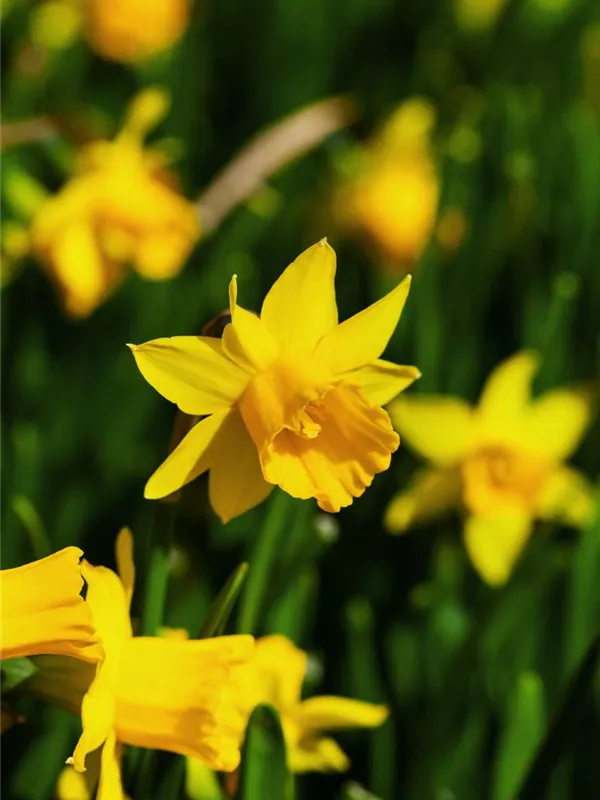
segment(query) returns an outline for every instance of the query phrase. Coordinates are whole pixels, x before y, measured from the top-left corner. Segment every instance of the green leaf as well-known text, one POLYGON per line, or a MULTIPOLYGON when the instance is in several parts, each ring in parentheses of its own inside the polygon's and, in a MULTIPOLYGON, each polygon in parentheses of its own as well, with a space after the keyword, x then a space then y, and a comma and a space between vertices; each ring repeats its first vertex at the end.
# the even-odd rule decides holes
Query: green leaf
POLYGON ((243 562, 233 572, 217 596, 210 609, 200 633, 200 638, 206 638, 221 635, 224 629, 246 577, 249 566, 247 562, 243 562))
POLYGON ((498 750, 492 793, 493 800, 509 800, 513 798, 522 778, 531 762, 536 749, 543 735, 545 723, 545 714, 543 685, 539 675, 531 672, 523 672, 519 677, 510 702, 498 750))
POLYGON ((37 668, 33 662, 27 658, 23 657, 21 658, 8 659, 2 662, 1 666, 2 684, 2 692, 8 692, 29 678, 36 672, 37 668))
POLYGON ((289 776, 286 764, 286 753, 285 742, 278 713, 272 706, 266 704, 257 706, 249 719, 243 747, 238 790, 235 796, 235 800, 283 800, 288 797, 288 786, 289 776))

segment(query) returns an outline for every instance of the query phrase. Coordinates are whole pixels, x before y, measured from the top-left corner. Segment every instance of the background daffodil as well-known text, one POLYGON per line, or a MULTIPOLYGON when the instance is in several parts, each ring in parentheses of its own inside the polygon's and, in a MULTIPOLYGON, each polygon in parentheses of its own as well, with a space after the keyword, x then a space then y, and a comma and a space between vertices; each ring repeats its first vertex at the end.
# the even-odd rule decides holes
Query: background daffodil
POLYGON ((181 269, 199 234, 199 225, 194 206, 173 188, 173 177, 166 168, 166 157, 157 149, 143 148, 145 134, 166 114, 168 102, 164 93, 156 89, 149 89, 139 95, 132 103, 125 126, 114 141, 95 142, 82 150, 77 171, 61 190, 41 205, 33 222, 31 236, 33 249, 45 265, 57 285, 68 313, 77 317, 87 316, 101 303, 123 278, 125 266, 129 264, 146 279, 159 280, 170 278, 181 269))
POLYGON ((83 553, 78 547, 68 547, 47 557, 13 569, 1 570, 0 575, 0 607, 1 611, 0 642, 1 659, 5 659, 43 654, 62 654, 86 661, 97 662, 103 658, 103 650, 95 631, 89 606, 80 594, 84 584, 80 563, 83 553))
POLYGON ((148 481, 144 495, 149 498, 165 497, 209 469, 209 501, 224 522, 261 502, 276 484, 295 498, 315 498, 321 508, 332 513, 349 504, 369 487, 375 474, 386 470, 400 441, 382 407, 420 376, 416 367, 400 366, 380 359, 400 317, 409 290, 410 278, 405 278, 393 291, 363 311, 339 325, 334 288, 335 253, 324 239, 301 254, 277 280, 265 298, 259 317, 238 305, 236 276, 230 284, 231 323, 226 326, 222 339, 188 336, 159 339, 131 347, 141 373, 153 387, 187 414, 204 415, 148 481))
POLYGON ((231 685, 235 701, 248 717, 254 708, 261 703, 268 703, 276 708, 280 716, 287 748, 287 756, 290 769, 295 772, 320 771, 344 771, 350 767, 349 759, 334 740, 325 736, 324 732, 351 728, 376 727, 382 724, 389 714, 386 707, 343 697, 319 696, 301 700, 301 692, 308 659, 307 653, 299 649, 285 636, 271 635, 257 640, 253 656, 248 664, 235 670, 235 679, 231 685))
POLYGON ((120 770, 120 745, 125 744, 170 751, 197 758, 217 770, 229 771, 238 767, 243 719, 225 695, 232 669, 247 660, 255 642, 251 636, 230 636, 199 640, 133 636, 129 614, 134 578, 131 533, 123 529, 117 540, 117 560, 120 576, 108 569, 83 563, 82 567, 88 587, 87 600, 106 655, 96 672, 69 659, 39 659, 37 672, 24 688, 75 713, 80 707, 83 731, 70 762, 79 771, 85 771, 86 756, 102 746, 98 799, 109 800, 122 797, 120 770))
POLYGON ((531 385, 538 363, 536 355, 522 351, 498 366, 489 377, 477 407, 473 408, 460 399, 451 397, 418 396, 398 401, 389 409, 396 427, 415 450, 432 462, 432 466, 419 474, 410 488, 397 496, 387 509, 386 522, 391 532, 404 531, 415 522, 432 519, 453 507, 463 507, 467 514, 464 531, 465 543, 473 564, 489 584, 502 584, 507 580, 515 562, 527 542, 535 518, 554 519, 576 527, 586 522, 592 511, 592 488, 581 473, 563 463, 575 450, 590 422, 592 409, 592 393, 575 389, 556 389, 536 398, 531 397, 531 385))

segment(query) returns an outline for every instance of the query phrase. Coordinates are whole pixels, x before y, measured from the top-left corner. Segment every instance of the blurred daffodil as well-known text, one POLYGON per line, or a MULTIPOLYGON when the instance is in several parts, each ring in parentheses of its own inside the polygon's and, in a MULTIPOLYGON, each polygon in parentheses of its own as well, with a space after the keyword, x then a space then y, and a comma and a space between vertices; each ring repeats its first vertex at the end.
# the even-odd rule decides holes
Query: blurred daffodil
POLYGON ((439 183, 431 146, 431 133, 435 120, 435 110, 428 101, 415 97, 404 102, 396 111, 370 145, 365 148, 358 176, 342 187, 337 195, 336 210, 341 224, 362 234, 371 240, 384 258, 404 268, 410 267, 419 257, 430 237, 436 220, 439 195, 439 183))
POLYGON ((506 0, 454 0, 454 11, 455 17, 460 27, 469 32, 477 33, 481 33, 493 27, 495 24, 506 3, 506 0))
POLYGON ((79 562, 83 554, 79 548, 69 547, 40 560, 13 569, 1 570, 0 575, 0 606, 1 610, 0 647, 1 658, 5 659, 44 654, 62 654, 90 662, 99 662, 103 657, 104 653, 95 631, 89 607, 80 594, 83 587, 82 569, 79 562))
POLYGON ((119 534, 116 551, 120 577, 111 570, 83 563, 82 568, 88 586, 87 601, 106 654, 105 660, 95 671, 82 669, 71 659, 41 658, 37 660, 38 670, 24 687, 39 696, 77 713, 81 711, 83 731, 70 762, 79 773, 85 771, 87 755, 101 747, 98 800, 117 800, 123 797, 120 767, 121 745, 126 744, 169 751, 198 758, 215 770, 229 771, 238 767, 241 724, 240 712, 228 701, 226 693, 233 668, 248 660, 255 642, 251 636, 230 636, 199 640, 133 636, 129 615, 134 579, 131 534, 125 529, 119 534))
POLYGON ((165 168, 166 157, 157 149, 143 148, 144 135, 164 116, 168 105, 166 97, 160 90, 150 89, 140 94, 132 104, 126 124, 114 141, 94 142, 82 151, 77 172, 60 192, 41 205, 34 219, 31 234, 33 248, 58 286, 67 312, 76 317, 88 316, 108 295, 122 279, 125 265, 130 264, 143 277, 153 280, 169 279, 181 269, 199 234, 199 226, 194 206, 174 190, 172 177, 165 168))
POLYGON ((280 716, 286 744, 289 767, 293 772, 322 771, 345 771, 350 765, 349 759, 334 740, 325 736, 325 732, 351 728, 376 727, 383 723, 388 715, 387 707, 346 698, 333 696, 319 696, 301 700, 302 685, 309 657, 284 636, 274 635, 257 640, 253 657, 246 666, 236 669, 232 688, 235 700, 248 718, 257 704, 268 703, 276 708, 280 716))
POLYGON ((236 276, 230 283, 231 323, 226 326, 221 340, 200 335, 158 339, 139 346, 130 345, 141 373, 155 389, 189 415, 208 415, 197 423, 149 480, 144 491, 147 498, 165 497, 209 469, 210 503, 224 522, 261 502, 276 484, 295 498, 315 498, 322 509, 333 512, 348 505, 370 485, 375 474, 386 470, 400 441, 382 407, 420 376, 417 368, 397 365, 379 359, 397 324, 409 290, 409 277, 376 303, 339 325, 334 283, 335 253, 324 239, 301 254, 278 279, 265 298, 260 317, 238 306, 236 276))
POLYGON ((530 352, 521 352, 501 364, 489 377, 478 406, 473 408, 459 398, 416 396, 408 400, 399 400, 389 409, 396 427, 414 449, 432 462, 432 466, 418 474, 411 487, 397 496, 387 510, 386 523, 391 532, 401 532, 417 522, 435 518, 453 507, 463 507, 467 514, 464 530, 465 543, 474 566, 488 583, 498 586, 507 580, 530 535, 534 518, 551 519, 578 526, 586 522, 592 511, 592 490, 583 475, 563 463, 577 447, 591 419, 592 401, 590 393, 573 389, 556 389, 532 400, 531 385, 539 360, 530 352))
POLYGON ((103 57, 125 63, 138 62, 170 48, 181 36, 188 25, 191 8, 191 0, 87 0, 85 4, 85 26, 86 36, 93 49, 103 57))

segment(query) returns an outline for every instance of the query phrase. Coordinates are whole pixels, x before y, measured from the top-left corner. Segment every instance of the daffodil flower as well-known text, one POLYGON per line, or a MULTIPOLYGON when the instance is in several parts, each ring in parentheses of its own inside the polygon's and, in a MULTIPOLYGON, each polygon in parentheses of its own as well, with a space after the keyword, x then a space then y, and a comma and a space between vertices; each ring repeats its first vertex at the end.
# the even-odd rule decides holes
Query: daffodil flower
POLYGON ((37 659, 38 670, 23 688, 81 715, 83 731, 70 762, 78 772, 85 771, 87 755, 101 748, 98 800, 118 800, 123 797, 120 768, 121 746, 125 744, 169 751, 198 758, 215 770, 231 771, 239 765, 243 719, 235 707, 227 701, 226 692, 233 668, 245 662, 252 652, 254 641, 251 636, 229 636, 200 640, 133 636, 129 613, 134 580, 131 533, 124 529, 117 539, 117 559, 120 577, 109 569, 83 563, 82 568, 88 588, 87 600, 107 657, 95 672, 81 668, 70 659, 37 659))
POLYGON ((166 158, 159 150, 144 148, 143 141, 146 134, 166 113, 168 102, 164 92, 150 88, 139 95, 132 103, 126 125, 114 141, 94 142, 82 151, 76 173, 57 195, 48 198, 40 207, 34 219, 31 232, 32 246, 59 289, 66 311, 74 317, 85 317, 107 298, 123 278, 126 264, 130 264, 143 277, 153 280, 169 279, 181 269, 199 234, 199 225, 194 205, 172 189, 173 177, 166 169, 166 158))
POLYGON ((322 771, 346 771, 350 765, 349 759, 333 739, 324 736, 324 732, 353 728, 368 728, 380 726, 388 716, 387 707, 336 696, 319 696, 301 700, 302 685, 307 666, 308 656, 283 635, 273 635, 257 640, 253 656, 247 665, 236 669, 230 690, 233 694, 232 699, 248 718, 257 704, 268 703, 275 707, 279 713, 286 743, 288 764, 293 772, 322 771))
POLYGON ((261 502, 276 484, 295 498, 315 498, 321 508, 332 513, 349 504, 369 487, 375 474, 386 470, 400 441, 383 406, 420 376, 417 368, 397 365, 379 359, 395 329, 409 290, 409 278, 374 304, 339 325, 334 289, 335 253, 324 239, 300 255, 283 273, 265 297, 260 317, 237 305, 237 283, 234 275, 229 289, 231 320, 220 339, 203 336, 184 336, 159 339, 131 348, 141 373, 153 387, 187 414, 204 416, 150 478, 144 491, 147 498, 165 497, 209 469, 209 496, 213 508, 224 522, 261 502))
POLYGON ((591 419, 592 398, 589 392, 572 389, 556 389, 534 399, 531 395, 531 383, 539 361, 533 353, 521 352, 501 364, 490 376, 476 408, 457 398, 421 396, 399 400, 389 409, 396 427, 414 449, 433 463, 417 475, 411 487, 398 495, 387 509, 386 522, 391 532, 402 532, 415 523, 435 518, 454 507, 466 510, 464 533, 466 547, 476 569, 489 584, 499 585, 507 580, 530 535, 534 518, 554 520, 576 526, 584 524, 592 512, 592 490, 584 475, 563 463, 577 447, 591 419))
POLYGON ((68 547, 47 557, 13 569, 2 570, 0 574, 1 619, 0 634, 0 658, 5 659, 46 654, 67 655, 84 661, 97 662, 103 658, 104 653, 95 631, 90 610, 80 593, 84 584, 80 562, 83 553, 78 547, 68 547))

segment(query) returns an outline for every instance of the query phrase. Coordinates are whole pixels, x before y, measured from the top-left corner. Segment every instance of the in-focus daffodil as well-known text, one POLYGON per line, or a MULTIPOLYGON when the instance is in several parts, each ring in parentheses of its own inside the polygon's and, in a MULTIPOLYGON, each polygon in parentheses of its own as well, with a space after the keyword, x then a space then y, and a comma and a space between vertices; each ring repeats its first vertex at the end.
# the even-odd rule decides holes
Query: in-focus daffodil
POLYGON ((435 121, 435 110, 429 102, 421 98, 410 98, 399 107, 370 144, 364 148, 357 176, 341 187, 336 200, 336 212, 341 224, 367 237, 388 261, 402 268, 410 267, 419 257, 430 237, 436 220, 439 195, 439 182, 431 145, 431 131, 435 121))
POLYGON ((166 112, 168 105, 165 94, 157 89, 149 89, 139 95, 132 104, 126 125, 113 142, 101 141, 87 146, 82 152, 76 173, 57 195, 50 197, 40 207, 33 221, 31 235, 33 249, 44 264, 57 285, 68 313, 77 317, 89 315, 109 294, 123 278, 125 265, 129 264, 143 277, 153 280, 169 279, 181 269, 199 234, 199 225, 194 206, 173 188, 174 178, 166 169, 166 157, 157 149, 144 148, 143 139, 147 132, 166 112))
POLYGON ((289 767, 293 772, 322 771, 345 771, 350 765, 349 759, 334 740, 325 736, 325 732, 351 728, 376 727, 383 723, 388 715, 387 707, 336 696, 319 696, 301 700, 302 685, 307 666, 308 656, 284 636, 273 635, 257 640, 253 656, 247 665, 235 670, 235 679, 232 685, 235 701, 248 718, 257 704, 268 703, 276 708, 280 716, 286 744, 289 767))
POLYGON ((155 389, 189 415, 204 415, 148 481, 144 492, 147 498, 163 498, 209 469, 209 494, 212 506, 224 522, 261 502, 276 484, 295 498, 315 498, 321 508, 334 513, 361 495, 377 473, 386 470, 400 441, 383 406, 420 376, 417 368, 397 365, 379 359, 395 329, 409 290, 409 278, 368 308, 339 324, 334 290, 335 253, 324 239, 301 254, 282 274, 265 297, 260 317, 238 306, 236 277, 230 285, 231 320, 220 339, 203 336, 185 336, 159 339, 131 348, 141 373, 155 389))
POLYGON ((78 547, 68 547, 47 557, 13 569, 1 570, 0 575, 0 654, 2 659, 48 654, 65 655, 90 662, 98 662, 103 658, 104 652, 96 634, 90 609, 80 594, 84 584, 80 562, 83 553, 78 547))
POLYGON ((536 398, 531 397, 531 384, 539 361, 533 353, 521 352, 501 364, 491 373, 476 409, 458 398, 422 396, 399 400, 389 409, 396 427, 415 450, 432 462, 432 466, 419 473, 410 488, 396 497, 387 510, 386 521, 390 532, 404 531, 414 523, 434 518, 454 507, 463 507, 467 514, 464 530, 465 543, 474 566, 488 583, 498 585, 505 582, 530 535, 534 518, 551 519, 575 526, 585 523, 592 511, 592 490, 584 476, 563 463, 576 448, 590 422, 592 405, 591 392, 573 389, 556 389, 536 398))
POLYGON ((187 27, 191 9, 191 0, 87 0, 85 7, 86 16, 85 23, 86 37, 95 51, 106 58, 125 63, 138 62, 170 48, 181 36, 187 27))
POLYGON ((83 731, 70 762, 80 772, 85 770, 86 756, 101 747, 98 800, 120 800, 123 796, 120 768, 120 749, 125 744, 169 751, 197 758, 216 770, 231 771, 239 765, 243 718, 228 697, 228 687, 233 669, 248 660, 255 644, 252 636, 229 636, 200 640, 133 636, 129 613, 134 581, 131 534, 125 529, 118 536, 116 551, 120 577, 109 569, 83 563, 82 568, 88 588, 87 600, 106 655, 104 662, 95 671, 70 659, 45 657, 37 659, 38 670, 23 688, 82 716, 83 731))

